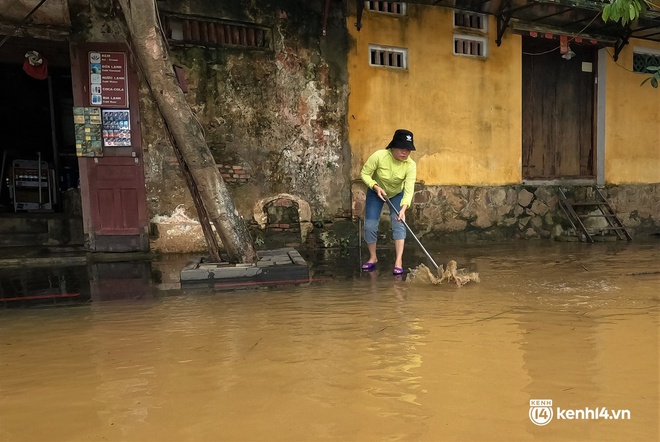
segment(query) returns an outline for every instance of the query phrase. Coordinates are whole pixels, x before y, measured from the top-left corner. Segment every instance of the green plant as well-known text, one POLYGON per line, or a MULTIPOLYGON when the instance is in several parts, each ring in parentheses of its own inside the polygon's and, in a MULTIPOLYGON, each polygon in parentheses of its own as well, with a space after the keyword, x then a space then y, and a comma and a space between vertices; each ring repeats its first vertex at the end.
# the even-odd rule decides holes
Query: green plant
POLYGON ((653 75, 647 78, 643 81, 642 81, 641 85, 649 81, 652 87, 657 88, 660 81, 660 66, 650 66, 646 69, 654 74, 653 75))
POLYGON ((602 12, 603 21, 607 22, 609 20, 619 22, 623 25, 638 18, 642 11, 646 10, 650 2, 646 0, 610 0, 610 4, 604 6, 602 12))

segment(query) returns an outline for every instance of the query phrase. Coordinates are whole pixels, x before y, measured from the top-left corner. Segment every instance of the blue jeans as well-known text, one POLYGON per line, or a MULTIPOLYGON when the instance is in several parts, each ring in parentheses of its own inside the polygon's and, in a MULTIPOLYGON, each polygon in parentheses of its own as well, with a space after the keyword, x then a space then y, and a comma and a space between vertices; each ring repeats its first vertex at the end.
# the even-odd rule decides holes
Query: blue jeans
MULTIPOLYGON (((382 211, 383 205, 386 204, 373 190, 369 189, 367 192, 365 204, 365 226, 364 230, 365 240, 368 244, 377 242, 377 236, 380 216, 382 211)), ((406 239, 406 229, 404 224, 397 220, 397 213, 387 204, 390 212, 393 238, 393 240, 406 239)), ((403 191, 390 199, 395 208, 399 211, 401 200, 403 196, 403 191)))

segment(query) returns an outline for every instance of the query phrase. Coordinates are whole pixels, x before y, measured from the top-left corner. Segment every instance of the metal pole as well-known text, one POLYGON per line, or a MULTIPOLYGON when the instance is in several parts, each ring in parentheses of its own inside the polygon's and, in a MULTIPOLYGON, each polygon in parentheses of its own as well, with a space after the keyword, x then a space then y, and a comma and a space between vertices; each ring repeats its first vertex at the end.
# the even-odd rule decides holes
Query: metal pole
POLYGON ((42 207, 42 199, 41 178, 41 153, 40 151, 36 154, 38 154, 38 182, 39 202, 39 209, 43 208, 42 207))
POLYGON ((362 256, 361 252, 362 248, 362 235, 361 237, 362 229, 362 221, 360 217, 358 217, 358 245, 359 255, 359 259, 360 265, 362 262, 362 256))
POLYGON ((7 153, 6 149, 3 153, 2 161, 2 165, 0 168, 0 196, 2 193, 2 189, 3 189, 5 185, 4 180, 4 175, 6 160, 7 153))
MULTIPOLYGON (((434 267, 436 272, 439 270, 439 267, 417 237, 412 230, 405 221, 401 221, 416 241, 422 250, 430 261, 434 267)), ((385 199, 398 216, 400 215, 398 211, 389 198, 385 195, 385 199)))
MULTIPOLYGON (((52 78, 49 74, 48 79, 49 99, 50 118, 51 130, 51 139, 53 154, 54 183, 50 183, 47 189, 50 195, 49 200, 51 204, 51 209, 54 207, 52 203, 58 201, 60 187, 59 184, 59 178, 60 174, 59 169, 59 148, 57 139, 56 118, 55 112, 54 93, 52 78)), ((48 181, 50 181, 50 170, 47 169, 48 181)))

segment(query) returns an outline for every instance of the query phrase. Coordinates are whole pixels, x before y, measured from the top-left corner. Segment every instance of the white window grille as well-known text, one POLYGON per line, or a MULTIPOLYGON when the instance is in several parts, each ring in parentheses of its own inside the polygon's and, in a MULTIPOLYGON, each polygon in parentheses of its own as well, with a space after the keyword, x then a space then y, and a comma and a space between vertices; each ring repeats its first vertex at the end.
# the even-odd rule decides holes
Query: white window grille
POLYGON ((369 62, 370 66, 380 66, 399 69, 407 69, 408 65, 407 56, 407 49, 403 48, 386 47, 384 46, 370 45, 369 48, 370 56, 370 60, 369 62))
POLYGON ((466 56, 480 58, 486 58, 488 54, 488 41, 487 37, 488 25, 488 15, 473 12, 460 10, 454 10, 454 28, 469 35, 454 34, 453 39, 453 55, 466 56))
POLYGON ((486 58, 488 53, 487 40, 486 38, 482 37, 463 35, 454 35, 453 40, 453 51, 454 55, 466 56, 482 58, 486 58))
POLYGON ((390 14, 401 15, 406 15, 406 2, 376 1, 367 1, 367 9, 371 11, 390 14))
POLYGON ((488 29, 488 16, 484 14, 477 13, 459 10, 454 10, 454 28, 467 28, 486 33, 488 29))

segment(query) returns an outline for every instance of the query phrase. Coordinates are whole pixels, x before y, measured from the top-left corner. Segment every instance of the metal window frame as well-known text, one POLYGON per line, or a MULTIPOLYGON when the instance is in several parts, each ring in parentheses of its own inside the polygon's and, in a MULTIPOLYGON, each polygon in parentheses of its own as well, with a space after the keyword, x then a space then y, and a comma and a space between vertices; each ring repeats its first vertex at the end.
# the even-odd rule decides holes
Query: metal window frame
POLYGON ((484 59, 488 58, 489 53, 488 42, 488 38, 481 36, 470 35, 464 34, 453 34, 452 45, 452 51, 453 55, 469 57, 473 58, 484 59), (457 53, 455 47, 456 49, 456 41, 458 40, 479 41, 482 45, 483 51, 482 55, 478 55, 462 53, 457 53))
POLYGON ((388 1, 375 1, 368 0, 366 3, 366 9, 370 12, 395 16, 405 16, 407 13, 407 6, 406 2, 388 1), (401 7, 401 12, 394 12, 380 11, 376 9, 372 9, 372 4, 377 2, 380 3, 399 3, 401 7))
POLYGON ((399 47, 378 45, 374 44, 369 44, 369 66, 377 67, 381 67, 394 69, 401 70, 408 70, 408 49, 399 47), (389 53, 402 54, 402 62, 403 66, 396 66, 390 65, 376 64, 372 63, 372 54, 375 50, 389 53))
POLYGON ((488 14, 470 11, 459 9, 454 9, 453 20, 453 29, 468 29, 480 32, 487 34, 488 30, 488 26, 489 16, 488 14), (479 28, 476 27, 456 25, 456 17, 459 13, 460 15, 473 16, 479 16, 482 18, 482 22, 483 26, 479 28))

